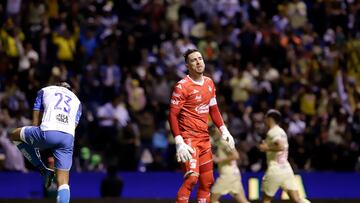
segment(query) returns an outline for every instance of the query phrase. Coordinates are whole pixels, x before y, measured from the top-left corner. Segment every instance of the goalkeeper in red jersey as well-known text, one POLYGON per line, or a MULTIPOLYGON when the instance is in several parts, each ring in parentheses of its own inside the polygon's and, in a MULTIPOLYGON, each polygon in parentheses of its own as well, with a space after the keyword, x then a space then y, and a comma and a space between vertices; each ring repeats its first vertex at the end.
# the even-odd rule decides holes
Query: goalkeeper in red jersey
POLYGON ((201 53, 195 49, 190 49, 185 52, 184 57, 188 71, 188 75, 181 80, 175 85, 171 98, 169 117, 169 121, 172 132, 175 138, 177 162, 181 162, 184 175, 184 180, 177 194, 176 203, 187 203, 191 192, 195 184, 199 182, 197 194, 197 203, 206 203, 210 202, 210 190, 214 181, 213 174, 213 166, 210 139, 208 132, 208 115, 210 114, 212 120, 221 133, 222 140, 223 138, 232 150, 234 147, 234 142, 233 138, 224 124, 223 120, 218 108, 216 98, 215 87, 213 82, 210 78, 203 75, 205 69, 205 65, 201 53))

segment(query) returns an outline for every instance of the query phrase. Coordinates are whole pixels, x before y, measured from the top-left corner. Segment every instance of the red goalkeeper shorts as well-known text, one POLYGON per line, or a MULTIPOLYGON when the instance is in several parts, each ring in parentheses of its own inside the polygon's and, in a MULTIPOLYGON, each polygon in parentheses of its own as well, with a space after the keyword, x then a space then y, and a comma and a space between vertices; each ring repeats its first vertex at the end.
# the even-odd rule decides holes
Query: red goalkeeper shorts
POLYGON ((189 175, 190 173, 194 172, 198 174, 208 171, 213 170, 212 154, 211 147, 210 138, 208 135, 207 137, 199 138, 187 138, 183 141, 187 144, 194 149, 195 153, 192 154, 192 159, 186 163, 182 163, 182 170, 185 176, 189 175))

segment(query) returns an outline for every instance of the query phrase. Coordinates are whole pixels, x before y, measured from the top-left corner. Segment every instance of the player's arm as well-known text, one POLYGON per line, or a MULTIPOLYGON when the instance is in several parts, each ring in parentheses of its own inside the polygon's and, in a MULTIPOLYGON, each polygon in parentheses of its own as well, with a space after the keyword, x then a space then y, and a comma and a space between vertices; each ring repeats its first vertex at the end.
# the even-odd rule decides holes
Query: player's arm
POLYGON ((181 84, 177 84, 174 89, 171 97, 169 115, 168 119, 169 121, 171 131, 175 139, 177 161, 180 162, 186 162, 190 160, 192 158, 191 153, 194 153, 194 151, 190 146, 185 143, 181 134, 180 131, 178 119, 178 116, 183 105, 184 105, 185 99, 184 90, 181 84))
POLYGON ((33 110, 32 117, 32 125, 35 126, 39 126, 41 122, 43 114, 43 111, 35 110, 33 110))
POLYGON ((214 97, 210 100, 209 109, 209 113, 213 122, 217 128, 218 128, 221 133, 222 139, 224 139, 228 144, 231 149, 233 149, 235 148, 235 144, 232 136, 225 125, 222 117, 218 107, 217 102, 215 97, 214 97))
POLYGON ((286 148, 285 147, 283 143, 280 139, 276 140, 271 145, 267 144, 264 140, 258 145, 259 150, 263 152, 271 151, 273 152, 277 152, 282 151, 286 148))
POLYGON ((169 119, 170 128, 172 133, 174 137, 174 138, 178 136, 181 136, 179 128, 178 117, 179 112, 180 114, 180 109, 178 108, 176 108, 172 106, 170 106, 169 116, 168 120, 169 119))
POLYGON ((75 128, 77 128, 80 118, 82 114, 82 105, 80 102, 78 109, 75 119, 75 128))
POLYGON ((235 144, 234 140, 232 136, 225 125, 222 117, 217 104, 216 97, 216 89, 214 83, 212 82, 213 91, 212 93, 212 97, 209 103, 209 113, 213 122, 217 128, 218 128, 221 133, 221 138, 226 141, 226 142, 231 149, 233 149, 235 148, 235 144))
POLYGON ((39 126, 41 122, 43 114, 44 107, 43 106, 43 96, 44 92, 45 91, 42 90, 38 91, 37 96, 35 100, 33 109, 32 118, 32 125, 35 126, 39 126))
POLYGON ((189 161, 192 157, 191 154, 195 152, 194 151, 190 146, 185 143, 183 138, 180 132, 179 127, 178 121, 177 117, 180 111, 180 109, 178 108, 170 107, 169 118, 170 127, 173 135, 175 139, 176 149, 177 162, 185 162, 189 161))
POLYGON ((180 111, 184 104, 186 99, 186 92, 185 88, 182 84, 178 83, 177 84, 174 88, 170 99, 170 103, 169 116, 168 118, 170 126, 171 131, 175 139, 177 136, 181 136, 180 130, 179 127, 178 116, 180 112, 180 111))

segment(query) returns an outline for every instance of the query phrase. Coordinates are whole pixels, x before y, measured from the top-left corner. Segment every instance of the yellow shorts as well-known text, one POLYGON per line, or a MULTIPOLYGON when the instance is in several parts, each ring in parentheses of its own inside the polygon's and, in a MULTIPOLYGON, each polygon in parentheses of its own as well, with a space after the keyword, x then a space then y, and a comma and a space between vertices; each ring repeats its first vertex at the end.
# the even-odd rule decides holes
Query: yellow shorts
POLYGON ((277 171, 274 171, 277 169, 268 169, 265 174, 262 180, 262 182, 261 191, 265 193, 268 196, 273 197, 279 188, 281 188, 284 190, 297 190, 297 187, 294 174, 291 168, 288 169, 281 172, 277 171))
POLYGON ((212 193, 217 194, 225 195, 226 194, 233 194, 231 195, 237 194, 241 191, 243 191, 243 187, 241 181, 241 176, 239 175, 234 175, 230 174, 232 175, 220 175, 216 180, 212 188, 212 193))

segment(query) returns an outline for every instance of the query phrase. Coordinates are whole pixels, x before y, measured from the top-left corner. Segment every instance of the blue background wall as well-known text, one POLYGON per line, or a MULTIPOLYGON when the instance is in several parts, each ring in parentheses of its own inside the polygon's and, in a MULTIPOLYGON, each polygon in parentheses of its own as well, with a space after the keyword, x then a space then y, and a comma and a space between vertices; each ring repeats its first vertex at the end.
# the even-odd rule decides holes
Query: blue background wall
MULTIPOLYGON (((307 197, 311 199, 336 198, 353 198, 360 199, 360 173, 332 173, 300 173, 304 186, 307 197)), ((179 187, 182 181, 182 177, 181 173, 162 172, 160 173, 118 173, 124 181, 124 188, 122 196, 125 198, 174 198, 179 187)), ((21 173, 3 172, 0 175, 0 198, 39 198, 43 197, 42 178, 39 174, 34 172, 25 174, 21 173)), ((103 173, 72 173, 70 186, 72 198, 96 198, 100 196, 99 189, 101 180, 106 175, 103 173)), ((248 182, 249 178, 258 178, 261 184, 262 173, 244 173, 242 179, 246 193, 248 195, 248 182)))

